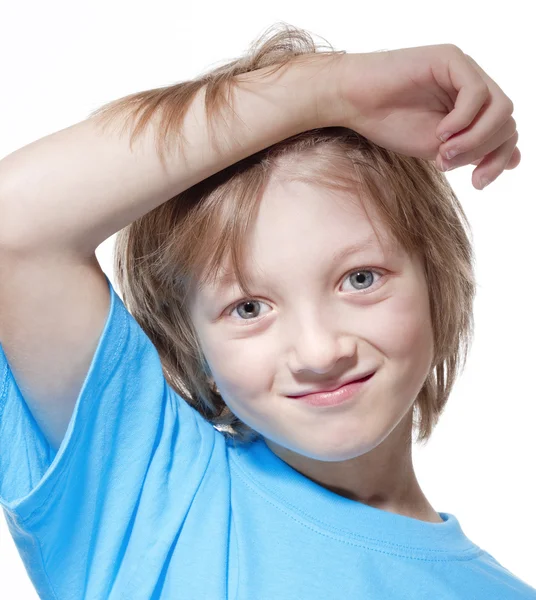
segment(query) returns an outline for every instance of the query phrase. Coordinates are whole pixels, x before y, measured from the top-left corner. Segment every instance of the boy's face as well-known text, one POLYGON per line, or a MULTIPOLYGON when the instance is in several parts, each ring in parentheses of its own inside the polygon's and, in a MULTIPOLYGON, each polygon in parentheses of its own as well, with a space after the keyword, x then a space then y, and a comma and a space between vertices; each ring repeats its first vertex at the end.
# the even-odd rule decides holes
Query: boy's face
MULTIPOLYGON (((245 269, 252 277, 253 298, 242 298, 236 283, 228 287, 206 287, 197 290, 192 303, 192 316, 205 356, 223 399, 239 418, 262 435, 271 449, 282 457, 333 462, 354 459, 378 447, 391 433, 404 420, 431 368, 433 342, 426 282, 422 264, 384 238, 381 246, 362 207, 356 200, 304 183, 272 183, 263 197, 245 269), (372 371, 376 373, 356 396, 339 406, 318 408, 288 397, 372 371), (371 246, 332 263, 332 256, 350 246, 371 240, 371 246)), ((387 237, 386 230, 369 207, 376 229, 387 237)))

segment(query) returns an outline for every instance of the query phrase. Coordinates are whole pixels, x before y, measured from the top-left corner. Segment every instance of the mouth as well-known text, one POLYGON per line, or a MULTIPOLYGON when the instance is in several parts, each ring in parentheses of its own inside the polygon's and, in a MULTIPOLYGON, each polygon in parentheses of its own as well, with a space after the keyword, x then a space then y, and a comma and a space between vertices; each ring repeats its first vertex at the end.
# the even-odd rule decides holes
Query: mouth
POLYGON ((315 407, 332 407, 348 403, 353 399, 356 400, 361 394, 363 389, 367 387, 367 382, 374 376, 375 372, 361 378, 346 383, 334 390, 327 392, 321 392, 311 393, 299 396, 289 397, 292 400, 315 407))
POLYGON ((323 390, 314 391, 302 394, 298 394, 288 395, 288 397, 293 398, 302 398, 310 396, 326 394, 330 394, 335 392, 351 384, 365 382, 373 376, 376 371, 375 370, 363 376, 344 383, 335 388, 323 390))

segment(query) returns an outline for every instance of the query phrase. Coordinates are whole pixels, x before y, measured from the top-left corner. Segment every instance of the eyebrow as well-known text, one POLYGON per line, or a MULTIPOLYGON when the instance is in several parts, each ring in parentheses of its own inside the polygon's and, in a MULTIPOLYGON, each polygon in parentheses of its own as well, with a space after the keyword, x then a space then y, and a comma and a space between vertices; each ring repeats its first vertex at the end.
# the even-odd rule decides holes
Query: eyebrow
MULTIPOLYGON (((332 255, 330 263, 330 269, 345 258, 350 255, 359 253, 372 248, 376 246, 376 237, 368 237, 367 239, 342 249, 332 255)), ((237 281, 234 272, 226 272, 215 280, 215 287, 221 290, 223 290, 229 287, 237 281)))

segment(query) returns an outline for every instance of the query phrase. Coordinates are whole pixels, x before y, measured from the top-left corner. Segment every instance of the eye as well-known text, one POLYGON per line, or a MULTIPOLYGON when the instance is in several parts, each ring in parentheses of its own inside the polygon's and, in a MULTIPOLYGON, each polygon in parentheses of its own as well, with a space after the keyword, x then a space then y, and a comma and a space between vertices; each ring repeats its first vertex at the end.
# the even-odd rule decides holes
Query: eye
POLYGON ((245 320, 249 321, 254 320, 258 318, 257 307, 261 304, 266 304, 258 300, 250 299, 252 300, 242 301, 235 305, 230 314, 231 316, 235 309, 242 319, 239 320, 245 320), (243 315, 246 318, 242 318, 243 315))
POLYGON ((358 291, 361 291, 361 293, 371 293, 367 290, 371 289, 375 289, 374 281, 374 277, 372 274, 380 275, 380 278, 383 277, 383 273, 371 268, 362 268, 358 270, 350 272, 347 278, 352 282, 352 286, 354 285, 358 286, 358 291), (364 290, 362 286, 366 286, 364 290))
MULTIPOLYGON (((352 282, 353 291, 356 291, 361 294, 371 293, 368 290, 376 288, 373 274, 379 275, 383 279, 383 273, 375 269, 367 268, 361 268, 361 269, 350 272, 346 278, 352 282)), ((265 303, 255 299, 247 299, 238 302, 231 306, 227 313, 230 317, 236 309, 241 321, 256 321, 259 317, 257 309, 258 306, 265 303)))

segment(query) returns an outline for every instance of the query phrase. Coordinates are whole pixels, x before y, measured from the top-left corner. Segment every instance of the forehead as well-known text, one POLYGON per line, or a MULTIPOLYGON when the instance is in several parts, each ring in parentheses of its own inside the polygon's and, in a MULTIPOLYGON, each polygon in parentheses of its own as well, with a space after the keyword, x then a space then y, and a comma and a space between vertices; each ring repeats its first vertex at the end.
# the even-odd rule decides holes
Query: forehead
MULTIPOLYGON (((263 195, 257 215, 248 231, 244 247, 242 271, 251 279, 256 271, 272 275, 276 273, 292 275, 291 270, 311 266, 316 269, 331 269, 351 254, 362 254, 378 260, 400 253, 400 248, 388 230, 378 217, 374 204, 369 202, 364 203, 355 193, 337 192, 301 182, 278 182, 268 186, 263 195)), ((216 293, 237 283, 229 250, 226 255, 219 264, 212 280, 203 279, 200 286, 216 293)))
MULTIPOLYGON (((363 255, 363 261, 369 256, 371 260, 380 262, 389 260, 396 256, 400 256, 399 246, 390 239, 378 241, 375 235, 369 235, 365 239, 346 245, 341 246, 330 252, 320 261, 314 261, 315 271, 321 277, 324 271, 329 272, 336 268, 338 264, 345 261, 349 257, 363 255)), ((222 294, 232 287, 238 285, 238 281, 228 256, 216 273, 214 280, 204 284, 201 288, 207 288, 211 294, 222 294)), ((246 254, 245 274, 250 274, 254 281, 255 277, 251 273, 246 254)))
MULTIPOLYGON (((326 263, 330 268, 335 266, 349 256, 363 254, 369 251, 377 250, 386 258, 394 253, 395 249, 392 241, 378 241, 374 235, 369 235, 363 240, 346 245, 339 248, 326 255, 326 263)), ((230 263, 230 259, 228 257, 218 271, 213 284, 209 284, 211 288, 218 290, 224 290, 237 282, 236 275, 230 263)))

